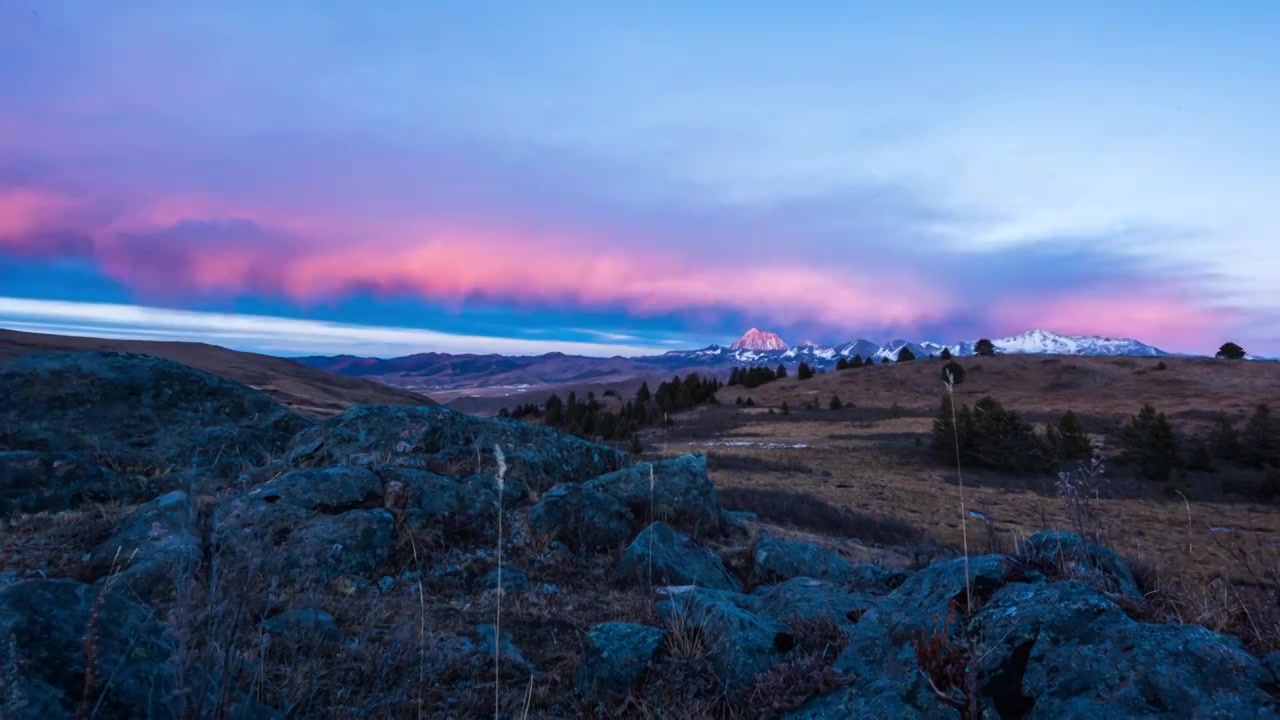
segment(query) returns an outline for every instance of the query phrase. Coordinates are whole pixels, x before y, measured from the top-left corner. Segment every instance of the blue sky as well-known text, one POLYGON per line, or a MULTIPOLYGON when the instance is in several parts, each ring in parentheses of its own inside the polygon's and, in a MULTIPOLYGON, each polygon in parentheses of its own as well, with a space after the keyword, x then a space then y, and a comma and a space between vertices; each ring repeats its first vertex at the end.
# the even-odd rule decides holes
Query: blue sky
POLYGON ((270 352, 478 350, 632 353, 730 340, 750 325, 775 329, 790 341, 904 337, 955 340, 1015 333, 1036 326, 1063 332, 1135 337, 1173 351, 1210 352, 1228 338, 1259 354, 1280 355, 1280 226, 1270 194, 1280 185, 1280 49, 1274 41, 1280 10, 1275 3, 803 3, 595 3, 21 2, 0 6, 0 144, 0 299, 0 326, 118 334, 197 336, 270 352), (231 334, 191 310, 240 316, 263 332, 231 334))

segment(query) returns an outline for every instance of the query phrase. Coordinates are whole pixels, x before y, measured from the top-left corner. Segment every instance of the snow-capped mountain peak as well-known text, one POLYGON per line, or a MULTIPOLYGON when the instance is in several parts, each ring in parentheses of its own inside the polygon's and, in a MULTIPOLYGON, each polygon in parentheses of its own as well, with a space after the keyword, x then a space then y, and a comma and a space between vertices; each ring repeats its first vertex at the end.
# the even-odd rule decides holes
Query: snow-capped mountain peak
POLYGON ((784 351, 788 349, 788 345, 777 334, 766 331, 761 331, 756 328, 752 328, 730 346, 730 350, 750 350, 767 352, 772 351, 784 351))
POLYGON ((1006 353, 1056 354, 1075 355, 1116 355, 1153 356, 1167 354, 1158 349, 1135 340, 1093 336, 1078 336, 1062 335, 1038 328, 1017 335, 992 341, 997 352, 1006 353))

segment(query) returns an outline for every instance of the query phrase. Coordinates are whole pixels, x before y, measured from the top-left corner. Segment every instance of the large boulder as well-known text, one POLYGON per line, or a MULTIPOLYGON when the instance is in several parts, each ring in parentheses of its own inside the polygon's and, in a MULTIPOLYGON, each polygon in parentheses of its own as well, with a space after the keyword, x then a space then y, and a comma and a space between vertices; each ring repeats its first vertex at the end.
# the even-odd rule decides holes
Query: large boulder
POLYGON ((1046 584, 1012 584, 995 593, 971 623, 984 651, 977 669, 983 701, 1003 717, 1050 718, 1085 717, 1217 717, 1246 718, 1277 717, 1276 697, 1280 684, 1263 662, 1246 652, 1237 640, 1199 626, 1141 623, 1128 616, 1121 607, 1084 582, 1070 580, 1046 584))
POLYGON ((575 550, 585 551, 610 550, 620 547, 632 534, 633 516, 618 500, 598 490, 575 483, 555 486, 543 495, 540 501, 529 510, 527 518, 530 534, 544 541, 561 540, 575 550))
POLYGON ((127 475, 153 476, 176 468, 205 467, 224 479, 282 452, 290 438, 311 423, 264 394, 243 385, 173 361, 134 353, 90 351, 46 353, 21 357, 0 364, 0 444, 0 450, 30 450, 77 455, 103 461, 127 475))
POLYGON ((377 475, 383 481, 389 507, 405 513, 405 525, 417 535, 426 534, 446 540, 464 536, 487 537, 496 526, 498 507, 497 497, 483 485, 464 484, 458 480, 428 471, 411 468, 387 466, 374 469, 377 475))
POLYGON ((709 549, 698 545, 692 540, 665 523, 656 522, 644 530, 628 545, 620 560, 619 573, 644 585, 695 585, 699 587, 735 591, 742 591, 742 582, 727 570, 721 558, 709 549))
POLYGON ((72 509, 85 502, 99 502, 117 499, 128 501, 136 498, 138 488, 125 477, 82 456, 71 453, 55 453, 25 450, 0 451, 0 518, 17 513, 55 512, 72 509))
POLYGON ((576 680, 576 692, 590 700, 601 700, 625 695, 639 687, 649 665, 660 649, 664 636, 662 629, 646 625, 624 622, 607 622, 592 627, 587 633, 582 661, 576 680))
POLYGON ((775 586, 764 586, 757 588, 753 595, 761 600, 761 614, 794 629, 806 625, 822 623, 832 624, 849 630, 883 597, 875 593, 852 589, 844 585, 807 577, 797 577, 775 586))
POLYGON ((41 720, 56 717, 74 717, 86 693, 86 678, 90 679, 87 698, 90 708, 97 706, 96 718, 177 718, 172 696, 177 686, 163 624, 148 607, 131 602, 115 590, 99 591, 86 584, 65 580, 39 580, 0 586, 0 707, 5 718, 15 720, 41 720), (87 644, 92 647, 92 667, 88 668, 87 644))
POLYGON ((264 571, 322 579, 339 574, 364 575, 385 563, 391 550, 395 518, 383 505, 383 486, 377 475, 363 467, 335 467, 291 472, 223 503, 214 510, 213 544, 251 567, 259 567, 264 571))
POLYGON ((716 489, 709 478, 705 457, 691 454, 655 462, 649 462, 625 468, 590 480, 587 486, 606 493, 622 502, 640 522, 645 524, 660 520, 696 536, 721 529, 722 511, 716 489))
POLYGON ((495 473, 498 467, 494 446, 502 448, 506 478, 522 482, 540 492, 560 483, 581 482, 615 470, 628 463, 627 455, 610 448, 597 445, 549 428, 505 418, 479 418, 440 407, 418 407, 358 405, 299 434, 290 444, 287 459, 294 467, 313 467, 343 464, 371 466, 389 465, 413 467, 456 477, 480 473, 495 473))
POLYGON ((743 702, 754 684, 756 676, 786 659, 786 655, 795 646, 795 638, 784 625, 760 614, 761 606, 757 598, 728 591, 696 588, 674 594, 656 604, 659 614, 674 633, 699 633, 706 647, 711 664, 726 696, 733 702, 743 702))
POLYGON ((854 565, 834 552, 815 544, 780 539, 762 531, 752 546, 753 580, 763 583, 774 583, 800 577, 833 580, 838 580, 853 573, 854 565))
POLYGON ((91 552, 89 563, 102 578, 99 583, 111 583, 118 588, 127 588, 139 597, 154 602, 171 598, 181 578, 195 569, 202 560, 203 544, 193 503, 185 492, 173 491, 139 507, 126 519, 115 533, 91 552))

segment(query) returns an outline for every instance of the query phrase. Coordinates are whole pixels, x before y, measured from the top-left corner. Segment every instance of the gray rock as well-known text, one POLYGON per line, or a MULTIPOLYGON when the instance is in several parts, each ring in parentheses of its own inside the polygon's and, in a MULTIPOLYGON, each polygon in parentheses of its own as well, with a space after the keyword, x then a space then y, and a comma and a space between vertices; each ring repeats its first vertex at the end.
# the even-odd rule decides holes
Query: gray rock
MULTIPOLYGON (((532 584, 528 576, 523 571, 515 567, 507 566, 502 568, 500 575, 503 594, 512 595, 523 593, 531 588, 532 584)), ((481 579, 481 587, 487 590, 496 590, 499 585, 499 570, 495 568, 481 579)))
POLYGON ((782 661, 794 645, 794 638, 783 624, 758 614, 759 599, 733 592, 698 588, 679 593, 657 603, 657 610, 669 627, 677 628, 671 632, 693 632, 695 628, 701 633, 709 653, 709 659, 722 685, 722 690, 731 701, 742 702, 753 685, 755 677, 782 661))
POLYGON ((628 546, 620 559, 619 574, 633 579, 642 585, 695 585, 705 588, 736 591, 742 591, 742 582, 727 570, 719 556, 709 549, 700 546, 665 523, 657 522, 644 529, 628 546))
POLYGON ((319 641, 328 642, 340 642, 343 636, 333 616, 317 608, 294 608, 262 621, 262 632, 296 643, 311 644, 319 641))
POLYGON ((283 451, 289 438, 312 423, 257 390, 176 362, 134 353, 90 351, 41 353, 0 362, 0 436, 0 450, 31 450, 107 459, 127 475, 153 476, 178 468, 204 468, 217 477, 228 478, 283 451))
MULTIPOLYGON (((99 593, 89 585, 66 580, 27 581, 0 587, 0 667, 7 675, 0 679, 0 707, 8 718, 19 720, 74 716, 85 689, 86 665, 85 638, 99 593)), ((90 693, 90 704, 99 704, 99 718, 177 718, 170 701, 177 684, 168 660, 171 650, 164 638, 164 626, 147 607, 131 602, 121 594, 110 590, 103 593, 92 628, 94 655, 93 676, 97 678, 90 693)))
POLYGON ((602 491, 620 501, 642 524, 663 521, 696 537, 707 532, 718 532, 722 527, 722 513, 716 489, 709 479, 705 457, 691 454, 656 462, 639 464, 598 477, 586 483, 587 487, 602 491))
POLYGON ((528 513, 529 532, 536 537, 563 541, 572 549, 581 551, 610 550, 621 546, 631 536, 633 519, 629 511, 616 499, 596 489, 575 483, 553 486, 528 513))
POLYGON ((883 596, 851 589, 838 583, 805 577, 797 577, 775 586, 761 586, 752 594, 761 600, 761 614, 793 628, 806 623, 828 622, 849 629, 860 620, 863 614, 875 605, 883 596))
POLYGON ((1076 533, 1056 531, 1044 531, 1027 538, 1017 550, 1017 556, 1029 565, 1052 576, 1063 574, 1085 581, 1107 591, 1121 594, 1136 602, 1145 602, 1145 598, 1126 560, 1108 548, 1088 542, 1076 533))
POLYGON ((479 418, 440 407, 418 407, 359 405, 298 434, 290 443, 287 458, 294 467, 313 467, 343 464, 371 466, 389 465, 414 467, 456 477, 497 471, 494 446, 499 444, 504 454, 507 479, 521 482, 540 492, 560 483, 581 482, 625 466, 629 461, 625 454, 608 447, 596 445, 549 428, 505 418, 479 418))
POLYGON ((496 626, 492 624, 480 624, 475 627, 478 638, 477 650, 493 659, 495 651, 499 652, 500 661, 517 670, 532 673, 534 669, 517 646, 513 643, 510 632, 504 629, 499 633, 496 626))
POLYGON ((833 552, 815 544, 778 539, 762 531, 752 546, 753 580, 764 583, 774 583, 799 577, 806 577, 818 579, 838 580, 852 574, 855 565, 833 552))
POLYGON ((1133 620, 1117 605, 1084 582, 1070 580, 1046 584, 1012 584, 996 593, 971 623, 986 650, 979 669, 984 699, 1003 717, 1052 718, 1121 716, 1126 717, 1214 717, 1249 718, 1278 717, 1274 694, 1280 687, 1264 663, 1244 650, 1238 640, 1195 625, 1148 624, 1133 620))
POLYGON ((185 492, 173 491, 137 508, 114 535, 91 552, 89 562, 103 578, 99 583, 111 582, 116 588, 126 588, 146 601, 153 603, 173 598, 178 582, 201 563, 203 546, 194 507, 185 492))
POLYGON ((104 501, 114 499, 137 500, 135 489, 127 479, 114 472, 75 454, 31 451, 0 451, 0 518, 17 513, 56 512, 72 509, 85 502, 104 501))
POLYGON ((289 577, 308 576, 322 580, 339 574, 364 575, 383 565, 390 553, 395 517, 381 505, 382 486, 376 475, 366 469, 353 466, 292 472, 267 483, 238 498, 232 499, 215 508, 213 540, 218 549, 252 566, 289 577))
POLYGON ((662 644, 664 633, 661 629, 641 624, 621 622, 609 622, 594 626, 587 633, 582 661, 576 681, 575 692, 593 702, 626 694, 640 686, 647 669, 662 644))
MULTIPOLYGON (((531 494, 529 487, 525 483, 512 479, 504 479, 502 486, 502 503, 504 510, 512 510, 522 506, 529 501, 531 494)), ((485 474, 476 474, 466 477, 462 481, 469 491, 478 490, 485 493, 491 498, 498 498, 498 481, 496 476, 485 474)), ((494 504, 496 500, 491 500, 490 505, 494 504)))
POLYGON ((388 504, 398 508, 405 508, 406 526, 417 535, 432 535, 444 540, 455 540, 466 537, 478 539, 495 536, 498 509, 496 496, 448 477, 431 472, 409 468, 381 467, 375 470, 383 482, 388 494, 388 504))

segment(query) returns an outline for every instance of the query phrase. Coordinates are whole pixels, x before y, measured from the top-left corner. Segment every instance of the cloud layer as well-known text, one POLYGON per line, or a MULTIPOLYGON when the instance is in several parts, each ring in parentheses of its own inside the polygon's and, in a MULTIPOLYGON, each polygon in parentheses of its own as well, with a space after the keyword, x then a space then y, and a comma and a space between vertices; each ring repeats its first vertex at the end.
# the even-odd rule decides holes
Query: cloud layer
POLYGON ((1137 11, 1112 11, 1105 23, 1088 13, 1029 10, 916 18, 885 11, 740 12, 728 27, 697 9, 602 14, 592 5, 568 3, 553 18, 514 11, 500 18, 462 8, 347 9, 325 18, 295 8, 229 4, 198 11, 0 12, 0 65, 19 70, 1 75, 0 182, 0 293, 69 301, 87 299, 86 271, 120 289, 115 301, 181 308, 220 306, 324 321, 342 307, 352 324, 428 324, 446 316, 523 335, 532 321, 584 331, 561 339, 616 336, 732 338, 747 324, 773 327, 791 338, 905 337, 951 340, 1016 333, 1029 327, 1133 337, 1177 351, 1209 351, 1227 337, 1272 354, 1280 352, 1280 227, 1267 207, 1266 189, 1280 183, 1280 141, 1258 119, 1280 112, 1280 104, 1250 91, 1280 71, 1280 52, 1258 28, 1275 18, 1165 9, 1166 25, 1152 29, 1137 11), (1232 40, 1193 62, 1180 49, 1211 29, 1232 40), (993 30, 980 44, 965 28, 993 30), (107 40, 129 30, 128 48, 107 40))

